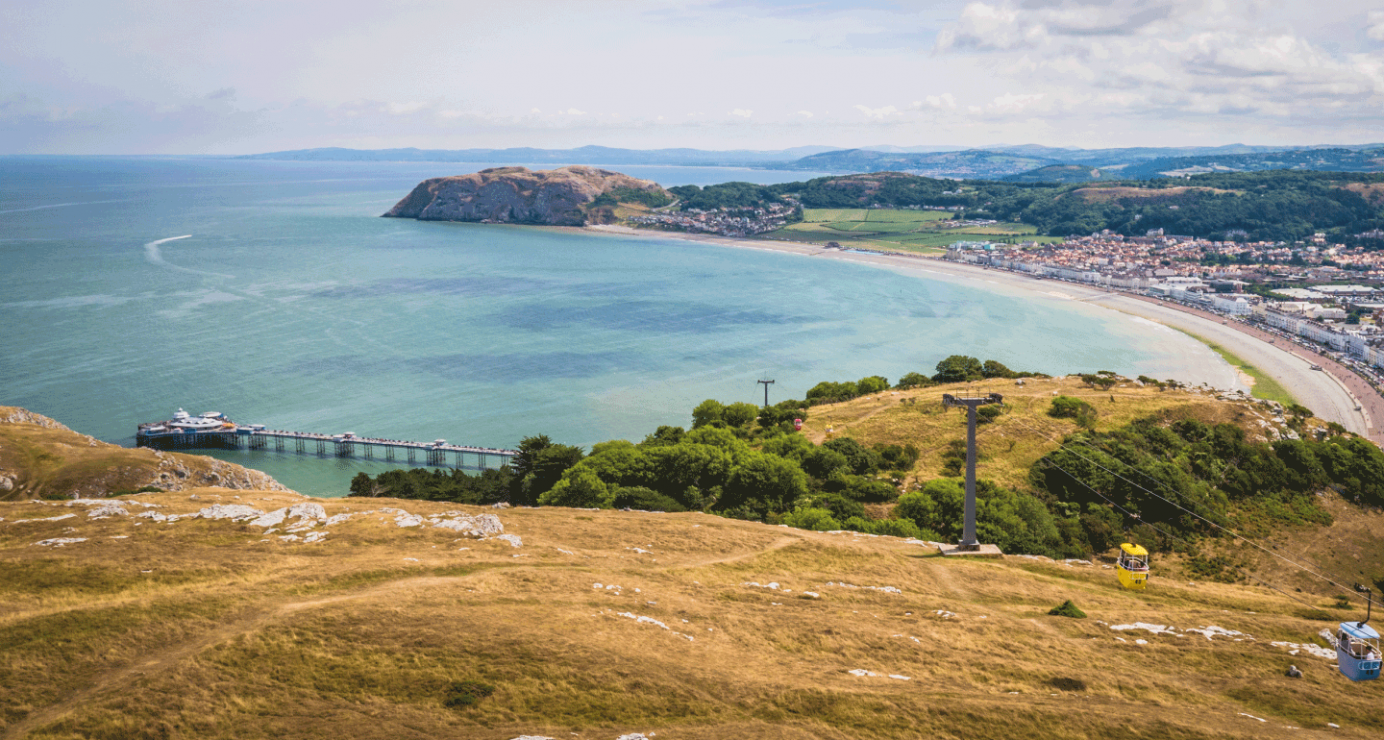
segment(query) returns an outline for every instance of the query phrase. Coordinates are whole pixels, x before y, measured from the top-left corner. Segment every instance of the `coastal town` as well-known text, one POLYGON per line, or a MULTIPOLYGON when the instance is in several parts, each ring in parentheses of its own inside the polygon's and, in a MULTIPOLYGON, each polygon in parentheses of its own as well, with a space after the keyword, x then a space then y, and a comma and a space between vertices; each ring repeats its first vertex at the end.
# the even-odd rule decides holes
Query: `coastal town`
POLYGON ((637 227, 700 233, 731 237, 742 237, 762 234, 783 228, 801 209, 796 202, 785 198, 785 202, 764 204, 753 208, 720 208, 707 210, 692 208, 684 210, 659 210, 630 218, 629 222, 637 227))
POLYGON ((1351 368, 1377 389, 1384 385, 1384 252, 1327 243, 1323 233, 1301 243, 1213 241, 1151 232, 1142 238, 1102 232, 1047 245, 957 242, 948 249, 945 259, 1043 278, 1074 282, 1161 299, 1222 316, 1226 320, 1242 321, 1325 353, 1351 368))

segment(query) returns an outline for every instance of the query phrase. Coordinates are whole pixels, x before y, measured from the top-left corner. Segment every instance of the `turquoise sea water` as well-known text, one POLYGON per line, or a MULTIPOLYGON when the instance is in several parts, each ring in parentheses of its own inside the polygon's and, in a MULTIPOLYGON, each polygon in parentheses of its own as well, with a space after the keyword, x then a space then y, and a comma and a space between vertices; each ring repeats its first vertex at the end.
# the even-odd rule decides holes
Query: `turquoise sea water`
MULTIPOLYGON (((1101 370, 1185 377, 1186 358, 1210 351, 1193 341, 1084 304, 998 292, 996 286, 919 278, 867 266, 655 238, 622 238, 551 229, 378 219, 420 179, 480 169, 457 164, 299 163, 204 159, 0 158, 0 404, 23 406, 102 439, 130 445, 137 422, 167 419, 175 409, 222 411, 237 421, 275 428, 510 447, 532 433, 583 446, 612 437, 638 439, 661 424, 688 424, 690 408, 708 396, 728 401, 763 399, 756 379, 772 376, 771 400, 801 396, 815 382, 930 370, 946 354, 967 353, 1052 373, 1101 370)), ((229 450, 216 456, 261 469, 305 494, 341 495, 354 472, 383 470, 385 464, 229 450)), ((668 166, 619 168, 669 185, 742 179, 766 182, 800 179, 812 174, 668 166)))

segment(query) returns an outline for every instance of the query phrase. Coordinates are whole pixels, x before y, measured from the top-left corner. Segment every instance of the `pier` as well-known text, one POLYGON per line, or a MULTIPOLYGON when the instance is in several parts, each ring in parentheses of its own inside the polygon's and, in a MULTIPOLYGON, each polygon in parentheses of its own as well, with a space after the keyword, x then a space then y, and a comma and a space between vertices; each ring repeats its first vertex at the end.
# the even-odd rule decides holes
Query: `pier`
POLYGON ((269 450, 296 454, 437 466, 473 471, 496 469, 508 463, 519 452, 512 450, 450 444, 440 439, 431 443, 356 436, 352 433, 332 435, 315 433, 263 429, 261 425, 241 426, 226 424, 215 430, 190 430, 170 428, 163 423, 140 424, 136 437, 138 446, 175 449, 213 448, 226 449, 269 450))

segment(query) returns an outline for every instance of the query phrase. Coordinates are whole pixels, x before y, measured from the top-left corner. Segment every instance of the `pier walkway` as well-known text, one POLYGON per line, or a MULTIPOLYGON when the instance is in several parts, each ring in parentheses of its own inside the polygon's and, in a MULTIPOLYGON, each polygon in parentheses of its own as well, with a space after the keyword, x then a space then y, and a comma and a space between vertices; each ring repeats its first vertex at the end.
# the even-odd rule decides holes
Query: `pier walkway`
POLYGON ((185 449, 192 448, 209 448, 267 450, 272 446, 273 451, 373 460, 442 466, 475 471, 501 467, 519 453, 513 450, 450 444, 440 439, 431 443, 356 436, 352 434, 331 435, 240 426, 233 429, 179 433, 148 433, 142 424, 136 439, 139 446, 185 449))

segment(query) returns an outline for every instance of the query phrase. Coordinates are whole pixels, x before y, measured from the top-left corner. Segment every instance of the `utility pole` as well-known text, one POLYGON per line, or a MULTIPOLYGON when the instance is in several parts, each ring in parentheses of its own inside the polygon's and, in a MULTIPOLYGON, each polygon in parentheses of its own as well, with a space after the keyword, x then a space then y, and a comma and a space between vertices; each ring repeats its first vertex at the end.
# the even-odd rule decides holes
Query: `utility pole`
POLYGON ((764 406, 766 409, 769 405, 768 399, 769 385, 776 381, 771 379, 765 380, 762 379, 755 381, 759 384, 763 384, 765 397, 764 406))
POLYGON ((978 397, 959 397, 948 394, 943 394, 943 405, 949 407, 966 407, 968 417, 967 459, 966 472, 964 525, 962 540, 954 550, 948 551, 944 550, 942 554, 983 554, 990 555, 1001 554, 994 545, 983 546, 978 542, 976 532, 976 518, 975 467, 977 455, 976 435, 977 417, 977 407, 1003 402, 1002 395, 995 393, 991 393, 986 396, 978 397))

